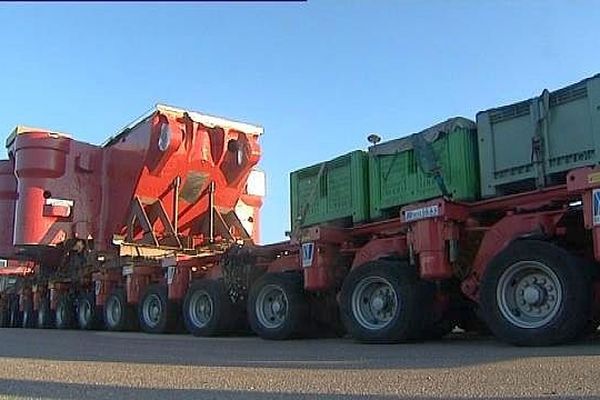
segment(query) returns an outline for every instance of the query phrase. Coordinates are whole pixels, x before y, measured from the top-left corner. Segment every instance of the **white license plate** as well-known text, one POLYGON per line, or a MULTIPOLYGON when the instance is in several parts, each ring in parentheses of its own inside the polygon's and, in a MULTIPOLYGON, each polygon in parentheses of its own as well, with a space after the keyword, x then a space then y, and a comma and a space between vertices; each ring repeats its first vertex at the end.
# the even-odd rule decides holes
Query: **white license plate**
POLYGON ((424 207, 413 210, 409 210, 405 211, 404 216, 404 221, 407 222, 423 219, 435 217, 439 215, 439 205, 434 205, 432 206, 424 207))

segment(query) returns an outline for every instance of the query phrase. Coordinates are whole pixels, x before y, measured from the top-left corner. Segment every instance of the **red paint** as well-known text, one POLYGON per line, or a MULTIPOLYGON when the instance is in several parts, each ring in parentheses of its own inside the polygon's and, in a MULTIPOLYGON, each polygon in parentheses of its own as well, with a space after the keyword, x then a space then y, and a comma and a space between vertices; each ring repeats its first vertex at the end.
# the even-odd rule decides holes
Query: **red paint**
POLYGON ((593 204, 592 193, 594 189, 600 188, 600 167, 588 167, 574 170, 569 173, 567 177, 567 186, 570 191, 580 194, 583 204, 584 222, 585 228, 592 231, 593 251, 595 260, 600 262, 600 225, 594 225, 593 216, 593 204))
POLYGON ((14 169, 18 180, 18 197, 15 215, 14 243, 17 247, 58 244, 69 238, 79 237, 86 238, 90 235, 95 237, 99 221, 89 215, 99 215, 100 207, 100 190, 97 176, 103 172, 97 167, 95 174, 77 169, 76 158, 83 153, 90 153, 91 158, 99 157, 100 149, 91 145, 74 141, 67 137, 46 132, 33 131, 17 135, 9 148, 9 152, 15 155, 14 169), (54 199, 74 201, 72 209, 68 210, 63 206, 52 204, 54 199))
POLYGON ((356 252, 352 264, 352 268, 356 268, 367 263, 368 262, 391 256, 403 258, 407 257, 408 250, 405 236, 394 236, 396 237, 384 238, 376 238, 370 241, 356 252))
POLYGON ((14 215, 17 197, 17 181, 14 172, 14 164, 12 160, 2 160, 0 163, 0 215, 2 218, 0 225, 0 254, 5 257, 10 257, 14 254, 13 245, 14 215))
POLYGON ((94 284, 95 294, 95 302, 96 306, 104 306, 106 301, 108 297, 114 290, 118 286, 122 279, 122 275, 120 270, 109 270, 92 274, 92 280, 94 284))
POLYGON ((297 270, 301 270, 299 254, 294 254, 281 255, 268 264, 268 272, 276 273, 297 270))
MULTIPOLYGON (((147 118, 132 126, 103 148, 74 140, 64 135, 39 130, 21 131, 10 144, 9 153, 14 155, 14 170, 18 183, 12 177, 12 161, 5 161, 0 164, 0 211, 5 209, 6 231, 0 231, 0 246, 10 247, 13 243, 23 251, 27 246, 54 245, 73 238, 94 238, 96 251, 113 252, 112 237, 126 232, 127 220, 133 200, 139 197, 144 207, 160 201, 169 219, 173 216, 174 180, 179 177, 181 181, 178 203, 178 234, 188 238, 184 243, 198 243, 197 238, 208 238, 209 195, 208 187, 211 182, 215 183, 214 204, 222 215, 232 212, 240 199, 256 210, 252 216, 254 228, 251 236, 256 242, 259 238, 258 211, 263 203, 260 196, 245 195, 246 179, 261 157, 257 131, 242 132, 226 125, 219 127, 204 126, 200 120, 193 120, 182 110, 159 108, 147 118), (16 203, 14 238, 9 224, 17 192, 19 197, 16 203), (170 138, 164 149, 159 148, 159 141, 167 126, 170 138)), ((162 223, 155 219, 152 228, 159 241, 166 232, 162 223)), ((243 237, 243 227, 237 226, 228 231, 238 237, 243 237)), ((133 238, 140 238, 143 232, 136 231, 133 238)), ((216 232, 222 236, 228 232, 216 232)))
POLYGON ((168 284, 168 299, 175 301, 182 301, 186 293, 189 286, 191 271, 189 268, 179 266, 177 267, 172 267, 172 273, 171 282, 167 282, 168 284))
POLYGON ((437 207, 437 216, 405 222, 408 227, 407 232, 407 242, 418 265, 421 278, 428 280, 442 280, 452 278, 453 270, 449 256, 450 241, 458 241, 460 234, 460 229, 458 223, 464 223, 468 218, 468 209, 463 205, 449 202, 443 199, 436 199, 431 201, 405 206, 401 211, 402 219, 405 220, 408 211, 428 207, 437 207))
POLYGON ((138 304, 146 289, 151 283, 159 281, 162 279, 162 271, 160 267, 152 266, 138 266, 133 268, 132 273, 126 276, 126 286, 127 302, 130 304, 138 304))
POLYGON ((326 291, 332 289, 334 285, 337 271, 346 267, 340 261, 338 246, 324 243, 316 245, 314 249, 313 259, 311 265, 303 269, 304 277, 304 288, 308 291, 326 291))

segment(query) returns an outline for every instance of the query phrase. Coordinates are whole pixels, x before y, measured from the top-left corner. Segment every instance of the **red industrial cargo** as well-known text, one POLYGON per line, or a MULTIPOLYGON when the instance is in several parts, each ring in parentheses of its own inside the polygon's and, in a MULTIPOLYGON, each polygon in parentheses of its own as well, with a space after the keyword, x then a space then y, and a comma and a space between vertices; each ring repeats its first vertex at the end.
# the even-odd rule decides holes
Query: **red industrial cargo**
MULTIPOLYGON (((33 311, 44 310, 37 324, 43 326, 53 323, 46 315, 53 313, 59 328, 73 325, 73 312, 85 304, 95 312, 79 312, 80 322, 87 327, 100 318, 99 309, 115 291, 124 290, 126 304, 137 304, 152 284, 160 284, 166 301, 167 285, 163 267, 171 266, 170 280, 186 285, 185 273, 174 273, 173 269, 181 259, 189 264, 201 257, 212 257, 223 252, 233 243, 255 242, 259 240, 258 214, 264 193, 264 175, 255 169, 260 157, 259 139, 262 127, 161 105, 125 128, 102 147, 77 141, 62 133, 25 127, 16 128, 7 141, 9 159, 0 165, 1 202, 6 220, 0 239, 2 255, 8 258, 17 257, 35 262, 38 273, 22 282, 21 297, 30 297, 21 303, 32 303, 33 311)), ((181 286, 168 292, 169 301, 182 300, 186 288, 181 286)))
POLYGON ((243 194, 254 209, 260 207, 260 200, 244 193, 247 179, 260 158, 258 139, 262 131, 259 127, 207 116, 170 107, 158 106, 154 112, 124 130, 102 147, 76 141, 61 133, 21 128, 16 130, 7 143, 9 155, 14 159, 14 172, 18 179, 18 196, 14 242, 21 252, 27 252, 26 246, 57 245, 73 239, 93 240, 97 251, 111 251, 114 234, 123 234, 126 240, 157 246, 192 248, 197 245, 208 243, 210 235, 231 238, 258 239, 258 229, 244 229, 243 222, 234 211, 243 194), (210 219, 214 219, 211 233, 208 227, 210 219), (211 208, 215 214, 209 219, 211 208))

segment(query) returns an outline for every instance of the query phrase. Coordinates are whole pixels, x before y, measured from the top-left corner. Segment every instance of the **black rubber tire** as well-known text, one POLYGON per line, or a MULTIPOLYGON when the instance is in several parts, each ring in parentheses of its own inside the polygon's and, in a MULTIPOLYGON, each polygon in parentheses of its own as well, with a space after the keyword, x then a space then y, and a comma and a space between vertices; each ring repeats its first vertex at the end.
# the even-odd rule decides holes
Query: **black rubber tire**
POLYGON ((9 310, 7 306, 5 307, 1 307, 0 310, 0 328, 8 328, 9 326, 9 310))
POLYGON ((10 326, 10 316, 9 303, 7 302, 6 304, 1 307, 0 308, 0 328, 9 328, 10 326))
POLYGON ((264 339, 271 340, 282 340, 300 337, 307 335, 310 331, 310 322, 309 324, 310 309, 303 290, 303 282, 302 275, 298 273, 293 272, 291 273, 267 273, 260 277, 252 286, 249 294, 247 306, 247 315, 251 329, 259 336, 264 339), (287 309, 283 323, 276 327, 269 327, 260 322, 260 318, 257 314, 257 303, 262 290, 271 285, 281 291, 285 296, 287 300, 287 309))
POLYGON ((447 318, 443 318, 426 327, 420 338, 427 340, 436 340, 441 339, 451 333, 457 325, 453 319, 447 318))
POLYGON ((475 303, 465 298, 460 289, 460 281, 453 279, 439 282, 423 281, 423 285, 425 289, 425 299, 430 301, 430 308, 426 311, 430 316, 429 321, 426 320, 426 324, 422 336, 424 340, 439 340, 452 333, 456 327, 464 330, 465 322, 477 318, 474 311, 475 303))
POLYGON ((180 307, 176 303, 169 301, 167 288, 165 285, 153 284, 147 288, 138 305, 138 318, 140 329, 145 332, 150 333, 168 333, 177 331, 180 312, 179 311, 180 307), (161 311, 155 324, 149 319, 149 315, 143 311, 149 301, 159 301, 161 311))
POLYGON ((33 310, 33 305, 31 301, 29 301, 25 303, 24 308, 22 315, 22 327, 25 328, 35 328, 37 325, 37 312, 33 310))
POLYGON ((70 295, 66 294, 62 294, 59 298, 57 302, 55 313, 55 324, 57 329, 73 329, 75 322, 75 312, 73 302, 70 295))
POLYGON ((110 331, 122 331, 135 330, 137 326, 137 320, 134 306, 128 305, 125 291, 122 289, 116 289, 106 299, 102 314, 105 328, 110 331), (113 312, 113 307, 119 307, 120 311, 118 314, 113 312), (108 315, 112 312, 111 316, 108 315))
POLYGON ((480 289, 480 301, 482 313, 490 330, 499 340, 512 344, 522 346, 542 346, 553 345, 568 342, 576 338, 585 328, 588 322, 591 310, 592 294, 589 275, 579 260, 572 256, 565 250, 550 243, 536 240, 520 240, 513 243, 493 259, 484 272, 480 289), (562 301, 556 314, 550 321, 541 327, 533 328, 522 328, 512 323, 503 316, 498 304, 496 292, 502 274, 512 265, 520 261, 536 261, 551 269, 560 281, 562 288, 562 301))
POLYGON ((427 298, 428 292, 424 282, 418 278, 416 271, 405 262, 401 261, 394 261, 380 260, 368 263, 351 271, 344 281, 340 295, 340 306, 344 325, 349 333, 355 340, 365 343, 394 343, 410 341, 421 338, 424 332, 427 310, 431 301, 427 298), (389 323, 379 329, 371 329, 360 323, 353 311, 352 302, 354 292, 361 281, 371 277, 377 277, 385 279, 394 289, 396 293, 396 300, 399 304, 395 313, 389 323))
POLYGON ((102 309, 95 307, 95 297, 94 293, 84 293, 79 296, 77 303, 77 319, 78 325, 81 330, 93 330, 100 328, 101 324, 102 309), (85 312, 89 310, 89 313, 85 312))
POLYGON ((195 336, 213 336, 225 334, 233 332, 238 328, 240 317, 243 311, 231 302, 226 294, 224 285, 222 280, 207 279, 199 280, 193 282, 188 290, 184 299, 182 310, 182 315, 186 330, 195 336), (194 305, 201 293, 210 299, 211 307, 211 312, 208 321, 200 321, 194 309, 194 305))
POLYGON ((595 293, 596 288, 600 280, 600 270, 595 262, 586 262, 582 260, 582 264, 586 266, 590 277, 592 290, 592 309, 586 326, 582 332, 581 337, 583 338, 591 336, 595 337, 600 334, 599 326, 600 328, 600 309, 598 306, 600 302, 597 296, 600 296, 600 293, 595 293))
POLYGON ((19 302, 18 297, 14 296, 16 297, 11 297, 10 306, 10 311, 9 326, 13 328, 21 328, 22 326, 22 313, 19 309, 19 302))
POLYGON ((458 322, 458 327, 463 330, 467 333, 482 336, 489 336, 492 334, 484 319, 481 316, 481 311, 477 304, 477 308, 473 307, 467 307, 463 309, 458 322))
POLYGON ((37 313, 37 328, 42 329, 49 329, 55 327, 54 322, 54 314, 50 308, 50 304, 48 299, 44 298, 45 299, 41 299, 37 313))

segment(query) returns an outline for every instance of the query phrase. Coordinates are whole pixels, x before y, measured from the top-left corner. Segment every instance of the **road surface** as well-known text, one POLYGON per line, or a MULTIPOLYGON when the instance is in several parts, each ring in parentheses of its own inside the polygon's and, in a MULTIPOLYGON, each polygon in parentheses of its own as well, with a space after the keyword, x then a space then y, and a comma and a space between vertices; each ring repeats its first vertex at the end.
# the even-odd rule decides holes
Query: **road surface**
POLYGON ((0 329, 0 398, 17 399, 32 398, 55 399, 272 399, 312 399, 317 397, 331 399, 371 398, 376 399, 427 399, 431 398, 462 399, 475 397, 498 398, 600 398, 600 339, 592 339, 575 344, 549 348, 520 348, 508 346, 489 338, 463 337, 459 335, 438 342, 391 345, 361 345, 346 339, 328 339, 269 342, 253 337, 197 338, 185 335, 150 335, 146 334, 44 330, 0 329))

